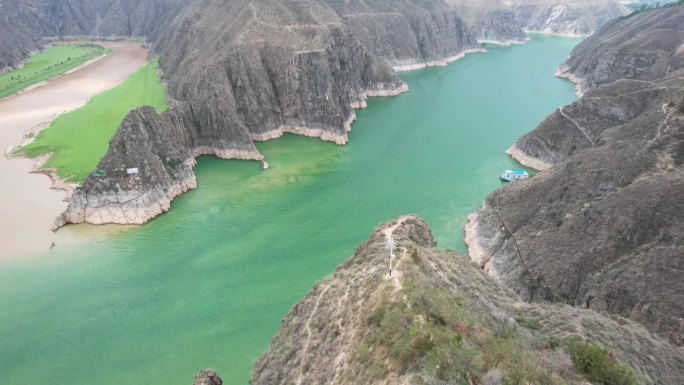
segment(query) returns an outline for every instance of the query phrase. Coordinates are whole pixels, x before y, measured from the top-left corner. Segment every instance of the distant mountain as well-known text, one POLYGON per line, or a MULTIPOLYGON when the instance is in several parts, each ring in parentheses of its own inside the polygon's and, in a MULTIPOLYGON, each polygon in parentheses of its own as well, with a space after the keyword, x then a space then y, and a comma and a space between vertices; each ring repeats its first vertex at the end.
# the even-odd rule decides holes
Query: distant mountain
POLYGON ((522 41, 526 38, 524 31, 548 33, 572 36, 588 36, 597 30, 609 21, 627 14, 631 11, 616 0, 600 0, 596 1, 574 0, 567 1, 545 0, 480 0, 476 1, 460 0, 445 0, 455 8, 470 27, 478 39, 485 41, 522 41))
POLYGON ((546 300, 606 311, 635 319, 680 346, 684 341, 684 274, 684 128, 684 6, 645 12, 611 23, 576 47, 562 68, 566 77, 574 79, 585 93, 579 101, 554 112, 533 131, 521 138, 509 152, 523 163, 546 170, 524 182, 512 184, 491 194, 483 205, 472 217, 467 229, 471 256, 492 275, 516 290, 528 301, 546 300))

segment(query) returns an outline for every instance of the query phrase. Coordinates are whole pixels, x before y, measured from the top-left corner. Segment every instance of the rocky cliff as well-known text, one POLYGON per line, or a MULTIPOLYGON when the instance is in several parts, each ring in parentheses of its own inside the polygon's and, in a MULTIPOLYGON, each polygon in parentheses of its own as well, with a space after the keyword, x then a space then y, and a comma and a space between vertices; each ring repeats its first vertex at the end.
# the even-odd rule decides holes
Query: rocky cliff
POLYGON ((499 42, 504 44, 511 42, 524 42, 526 38, 524 30, 524 21, 519 18, 512 3, 501 0, 484 0, 475 2, 466 0, 447 0, 457 11, 470 27, 473 33, 480 41, 487 42, 499 42))
POLYGON ((55 38, 67 36, 155 36, 192 0, 159 0, 142 2, 134 0, 37 0, 29 2, 16 0, 0 0, 0 71, 20 64, 32 52, 37 50, 43 46, 43 38, 55 38))
POLYGON ((609 350, 623 384, 678 384, 684 373, 684 359, 680 352, 636 323, 588 310, 559 305, 525 303, 515 294, 489 278, 466 257, 452 251, 437 251, 429 227, 416 216, 404 216, 380 226, 332 276, 316 285, 305 299, 294 306, 284 319, 268 350, 255 364, 251 384, 437 384, 452 383, 477 384, 532 383, 564 384, 583 383, 585 374, 575 370, 572 359, 577 358, 571 346, 585 340, 609 350), (388 276, 388 259, 387 237, 391 235, 397 245, 392 276, 388 276), (632 368, 633 378, 622 364, 632 368))
POLYGON ((508 186, 491 194, 480 209, 472 215, 466 231, 471 257, 493 276, 522 295, 526 301, 554 301, 606 311, 635 319, 678 345, 684 344, 684 287, 679 283, 684 281, 684 199, 684 113, 678 107, 684 97, 684 70, 681 65, 679 47, 683 45, 684 6, 647 12, 613 23, 576 47, 566 65, 575 80, 590 87, 578 102, 561 108, 544 120, 536 129, 519 140, 509 151, 519 161, 545 171, 526 181, 508 186), (644 53, 639 55, 634 47, 644 47, 644 53))
POLYGON ((630 10, 617 1, 611 0, 568 0, 559 2, 552 0, 516 0, 513 7, 516 15, 523 25, 526 31, 558 34, 570 36, 589 36, 611 20, 628 14, 630 10))
POLYGON ((160 117, 145 109, 130 114, 111 142, 109 151, 97 167, 107 172, 105 177, 92 176, 75 193, 66 212, 57 220, 57 227, 66 223, 142 223, 168 209, 170 199, 196 185, 192 170, 195 156, 206 154, 227 158, 262 160, 253 142, 279 137, 285 132, 313 136, 345 145, 354 118, 354 108, 364 108, 367 96, 391 96, 407 91, 407 87, 395 74, 392 66, 440 64, 477 46, 477 42, 454 12, 439 2, 402 1, 371 6, 349 3, 339 4, 314 1, 243 1, 226 3, 216 1, 194 2, 170 22, 163 34, 151 40, 155 51, 161 55, 160 63, 174 107, 160 117), (392 38, 368 32, 373 27, 391 32, 392 38), (139 167, 140 174, 128 176, 124 168, 139 167))
POLYGON ((525 32, 536 32, 556 34, 570 36, 587 36, 598 30, 602 26, 611 20, 629 14, 629 10, 616 0, 585 1, 581 0, 564 1, 546 0, 514 0, 510 1, 494 0, 469 1, 465 0, 446 0, 455 7, 479 40, 487 42, 510 43, 521 42, 525 40, 525 32))
POLYGON ((23 2, 15 0, 0 0, 0 73, 19 65, 33 52, 39 50, 42 46, 42 40, 40 34, 33 29, 26 21, 28 11, 23 2))
POLYGON ((578 46, 571 54, 567 61, 559 68, 558 75, 567 78, 577 83, 578 94, 581 95, 585 90, 621 79, 631 79, 649 81, 659 79, 677 69, 684 68, 684 13, 681 7, 666 8, 643 12, 613 22, 578 46))

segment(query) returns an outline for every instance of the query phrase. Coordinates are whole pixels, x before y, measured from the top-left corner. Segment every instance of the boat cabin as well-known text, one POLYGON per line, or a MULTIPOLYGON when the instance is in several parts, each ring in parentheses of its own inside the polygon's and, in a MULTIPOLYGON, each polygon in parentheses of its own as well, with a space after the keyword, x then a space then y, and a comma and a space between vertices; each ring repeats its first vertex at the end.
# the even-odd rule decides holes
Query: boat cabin
POLYGON ((529 175, 527 171, 523 170, 505 170, 503 174, 500 177, 501 180, 504 181, 512 182, 522 180, 529 178, 529 175))

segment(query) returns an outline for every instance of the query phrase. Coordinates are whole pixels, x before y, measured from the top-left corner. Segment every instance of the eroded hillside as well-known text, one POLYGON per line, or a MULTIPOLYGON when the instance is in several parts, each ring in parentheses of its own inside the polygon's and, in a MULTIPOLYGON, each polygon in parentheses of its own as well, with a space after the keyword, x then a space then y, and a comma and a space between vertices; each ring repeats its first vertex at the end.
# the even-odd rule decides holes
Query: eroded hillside
POLYGON ((491 194, 481 209, 474 213, 467 228, 470 255, 493 276, 518 292, 528 301, 553 301, 610 312, 635 319, 679 346, 684 342, 684 229, 682 222, 684 215, 684 109, 680 107, 684 98, 684 74, 679 46, 684 43, 684 6, 641 13, 612 24, 578 46, 573 52, 565 67, 579 83, 590 87, 578 102, 561 108, 544 120, 536 129, 519 140, 509 151, 518 160, 533 167, 547 170, 526 181, 508 186, 491 194), (662 44, 654 46, 652 38, 656 36, 662 44), (607 83, 596 88, 590 85, 607 83))
POLYGON ((452 251, 438 251, 428 226, 418 217, 404 216, 380 226, 331 277, 319 283, 285 318, 269 349, 255 364, 251 384, 403 384, 476 383, 480 384, 517 383, 541 383, 566 384, 581 383, 587 376, 572 363, 587 346, 601 346, 608 350, 616 366, 606 370, 623 384, 642 383, 677 384, 684 372, 684 358, 677 350, 633 322, 563 305, 529 304, 485 274, 466 257, 452 251), (397 245, 393 275, 388 277, 389 254, 387 235, 392 235, 397 245))

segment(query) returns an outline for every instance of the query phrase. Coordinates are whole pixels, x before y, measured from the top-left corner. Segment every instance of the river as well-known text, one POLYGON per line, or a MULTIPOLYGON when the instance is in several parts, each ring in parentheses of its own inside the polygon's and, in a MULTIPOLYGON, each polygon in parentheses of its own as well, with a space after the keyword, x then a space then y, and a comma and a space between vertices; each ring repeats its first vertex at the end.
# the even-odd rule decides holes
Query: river
MULTIPOLYGON (((4 156, 5 152, 22 143, 27 132, 34 133, 48 125, 59 114, 73 110, 83 105, 92 97, 120 83, 147 62, 147 52, 139 43, 125 42, 97 42, 112 49, 108 55, 75 71, 0 101, 0 177, 3 182, 0 192, 0 234, 0 260, 49 249, 52 242, 77 242, 92 232, 83 226, 70 229, 57 236, 51 232, 55 217, 66 209, 63 192, 51 189, 52 182, 47 176, 31 172, 35 167, 35 161, 24 158, 8 158, 4 156)), ((99 235, 107 233, 100 228, 99 235)))
POLYGON ((534 128, 550 111, 575 99, 573 85, 552 75, 579 39, 537 36, 527 44, 510 48, 488 47, 489 53, 469 56, 445 68, 434 68, 401 74, 413 91, 398 97, 369 99, 368 109, 359 111, 347 146, 341 147, 315 139, 288 135, 258 145, 272 168, 263 172, 258 163, 202 157, 196 170, 199 188, 174 200, 171 211, 144 226, 131 228, 104 238, 63 245, 33 256, 0 260, 0 384, 20 384, 186 385, 192 383, 192 375, 201 368, 215 368, 227 384, 246 384, 253 360, 265 350, 288 309, 356 249, 375 226, 400 214, 417 213, 428 221, 441 247, 465 251, 462 230, 467 214, 481 204, 486 195, 501 185, 498 176, 505 168, 520 167, 503 153, 517 138, 534 128))

